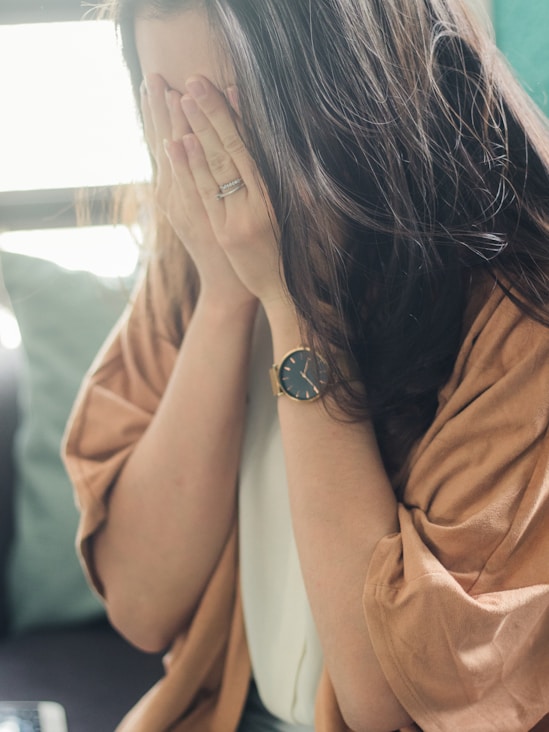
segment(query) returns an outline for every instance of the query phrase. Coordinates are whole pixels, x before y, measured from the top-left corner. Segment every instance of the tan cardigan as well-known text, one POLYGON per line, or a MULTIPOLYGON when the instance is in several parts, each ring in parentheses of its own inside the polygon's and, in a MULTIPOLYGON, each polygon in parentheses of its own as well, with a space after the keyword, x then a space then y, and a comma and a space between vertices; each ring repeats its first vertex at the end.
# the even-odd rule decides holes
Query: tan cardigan
MULTIPOLYGON (((484 298, 471 320, 450 379, 441 391, 436 419, 414 450, 399 515, 400 531, 381 540, 365 573, 363 597, 364 617, 380 662, 393 691, 420 729, 447 732, 549 732, 549 331, 526 317, 496 288, 484 298)), ((81 515, 78 543, 88 577, 100 594, 101 584, 94 570, 90 539, 108 517, 109 488, 153 416, 169 378, 179 345, 157 269, 153 262, 138 293, 85 379, 66 434, 65 461, 74 484, 81 515)), ((235 732, 242 711, 251 674, 238 583, 237 529, 236 525, 189 629, 176 639, 166 659, 166 676, 126 715, 117 732, 235 732)), ((344 732, 345 727, 326 671, 318 691, 315 729, 319 732, 344 732)))

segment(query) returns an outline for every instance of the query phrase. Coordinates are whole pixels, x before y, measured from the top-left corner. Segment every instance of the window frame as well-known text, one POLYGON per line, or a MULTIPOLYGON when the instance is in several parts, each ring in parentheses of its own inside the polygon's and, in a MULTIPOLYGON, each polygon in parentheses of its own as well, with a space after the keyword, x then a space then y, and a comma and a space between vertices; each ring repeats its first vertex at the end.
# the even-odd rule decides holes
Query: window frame
POLYGON ((54 22, 84 20, 89 17, 92 4, 87 5, 79 0, 3 0, 0 10, 0 24, 23 24, 45 22, 54 22))
MULTIPOLYGON (((82 202, 86 200, 86 223, 92 226, 114 223, 112 202, 114 191, 130 187, 129 186, 110 186, 0 191, 0 233, 7 231, 73 227, 77 225, 79 220, 78 212, 82 202)), ((4 0, 0 6, 0 25, 4 25, 78 21, 87 22, 94 19, 93 4, 84 0, 4 0)))

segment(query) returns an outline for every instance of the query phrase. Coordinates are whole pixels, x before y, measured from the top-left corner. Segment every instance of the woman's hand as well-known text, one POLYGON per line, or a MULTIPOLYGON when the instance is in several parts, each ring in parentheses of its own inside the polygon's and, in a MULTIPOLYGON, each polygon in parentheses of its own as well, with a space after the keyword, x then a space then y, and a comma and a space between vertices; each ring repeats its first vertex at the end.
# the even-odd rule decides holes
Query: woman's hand
POLYGON ((191 172, 182 141, 187 136, 192 135, 192 130, 181 106, 181 96, 176 90, 171 90, 161 76, 155 74, 148 76, 141 89, 141 100, 146 140, 156 163, 155 196, 158 206, 191 256, 199 272, 202 296, 221 302, 226 306, 230 304, 239 305, 256 301, 255 297, 239 278, 221 247, 211 223, 209 213, 203 203, 191 172))
POLYGON ((200 217, 206 217, 217 243, 230 262, 235 272, 245 287, 265 304, 280 299, 287 299, 279 268, 276 224, 256 167, 241 138, 226 99, 210 81, 203 77, 193 77, 187 83, 187 93, 179 101, 185 120, 180 120, 174 93, 169 94, 172 119, 176 133, 175 140, 166 147, 171 164, 172 176, 179 189, 193 205, 192 210, 200 210, 200 217), (228 196, 219 199, 220 185, 240 179, 245 185, 228 196))

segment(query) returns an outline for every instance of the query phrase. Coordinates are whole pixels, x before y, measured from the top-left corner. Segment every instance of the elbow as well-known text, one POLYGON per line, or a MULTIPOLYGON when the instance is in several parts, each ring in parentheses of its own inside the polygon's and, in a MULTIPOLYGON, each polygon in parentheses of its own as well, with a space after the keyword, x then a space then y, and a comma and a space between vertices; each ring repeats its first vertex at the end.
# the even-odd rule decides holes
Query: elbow
POLYGON ((367 710, 361 709, 351 709, 347 708, 341 710, 344 721, 347 727, 353 732, 393 732, 396 730, 405 728, 412 724, 412 720, 406 714, 397 716, 389 716, 382 713, 378 714, 371 709, 367 710))
POLYGON ((126 632, 119 626, 113 625, 118 632, 126 641, 139 650, 148 654, 161 654, 166 653, 170 645, 167 638, 154 634, 139 632, 126 632))
POLYGON ((118 633, 133 646, 146 653, 156 654, 164 652, 170 647, 174 640, 187 626, 191 616, 185 612, 185 606, 175 607, 174 603, 159 600, 159 593, 153 588, 144 586, 135 582, 124 584, 122 574, 118 572, 110 574, 103 570, 103 573, 95 572, 96 586, 100 588, 109 622, 118 633))
POLYGON ((364 687, 354 689, 354 693, 337 695, 341 713, 345 723, 352 732, 392 732, 412 725, 413 721, 391 692, 388 695, 385 683, 382 691, 372 693, 371 688, 369 693, 364 694, 364 687))
POLYGON ((403 729, 399 726, 388 726, 384 724, 380 724, 379 721, 370 723, 361 718, 360 719, 356 719, 347 715, 342 715, 346 726, 351 732, 393 732, 398 729, 403 729))
POLYGON ((109 602, 107 597, 107 613, 109 621, 116 631, 132 645, 143 652, 153 654, 163 653, 169 648, 179 630, 168 627, 166 620, 159 617, 157 613, 152 613, 140 603, 132 603, 131 607, 126 603, 109 602))

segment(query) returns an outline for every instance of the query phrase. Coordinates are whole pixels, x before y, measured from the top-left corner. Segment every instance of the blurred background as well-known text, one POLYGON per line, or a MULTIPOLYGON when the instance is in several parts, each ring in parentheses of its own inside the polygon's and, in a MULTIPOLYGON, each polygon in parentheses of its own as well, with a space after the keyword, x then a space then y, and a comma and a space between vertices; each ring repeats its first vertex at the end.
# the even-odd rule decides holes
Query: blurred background
MULTIPOLYGON (((118 719, 161 675, 160 661, 130 649, 101 624, 105 610, 87 586, 73 547, 78 518, 71 485, 59 455, 64 429, 84 374, 128 303, 139 255, 140 229, 112 225, 111 191, 149 178, 149 166, 126 73, 121 62, 111 22, 83 20, 90 1, 72 0, 0 0, 0 87, 2 94, 0 121, 0 698, 53 699, 66 706, 71 728, 80 732, 113 729, 118 719), (78 192, 84 190, 91 202, 89 226, 76 227, 78 192)), ((523 85, 545 113, 549 115, 549 0, 471 0, 480 22, 487 23, 523 85)))
MULTIPOLYGON (((137 260, 136 233, 106 224, 103 212, 113 186, 147 178, 148 160, 136 121, 134 105, 110 21, 81 20, 87 15, 79 0, 2 0, 0 7, 0 68, 3 112, 0 118, 0 248, 49 259, 64 267, 88 270, 104 276, 125 276, 133 270, 137 260), (91 226, 75 229, 75 191, 88 188, 93 204, 91 226)), ((528 91, 545 113, 549 113, 549 2, 545 0, 470 0, 485 22, 490 22, 498 44, 528 91)), ((13 349, 19 342, 17 326, 3 300, 0 304, 0 344, 13 349)))

